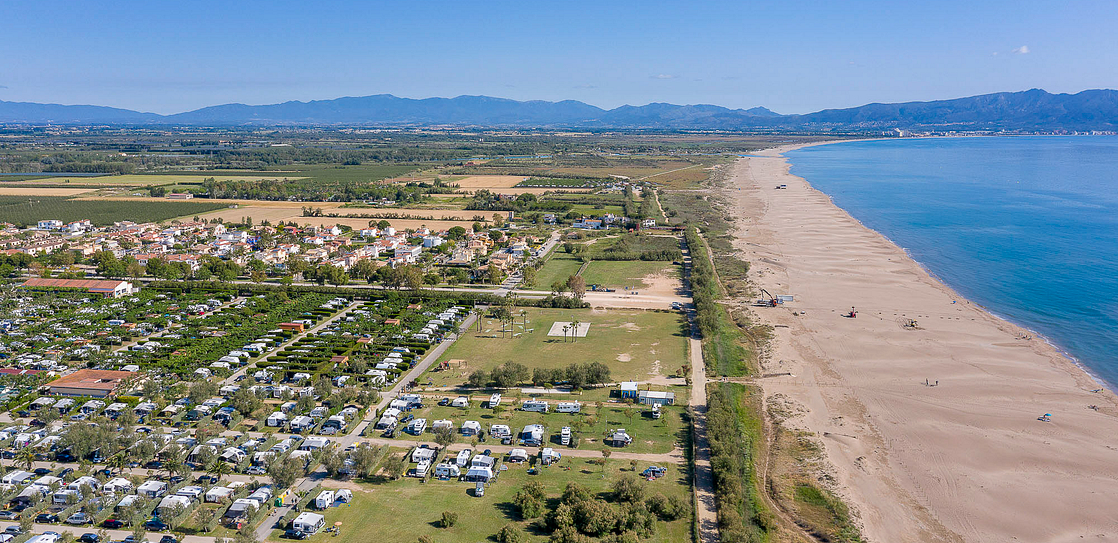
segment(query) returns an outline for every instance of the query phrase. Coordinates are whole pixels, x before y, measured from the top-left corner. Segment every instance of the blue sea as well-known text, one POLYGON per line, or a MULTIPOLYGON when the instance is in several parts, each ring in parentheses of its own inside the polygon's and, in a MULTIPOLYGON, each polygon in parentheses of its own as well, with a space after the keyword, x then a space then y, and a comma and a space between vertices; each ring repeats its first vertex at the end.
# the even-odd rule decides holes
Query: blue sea
POLYGON ((802 177, 867 226, 884 234, 950 287, 997 315, 1040 333, 1113 389, 1118 388, 1118 136, 1041 136, 914 139, 850 142, 810 147, 787 153, 792 173, 802 177))

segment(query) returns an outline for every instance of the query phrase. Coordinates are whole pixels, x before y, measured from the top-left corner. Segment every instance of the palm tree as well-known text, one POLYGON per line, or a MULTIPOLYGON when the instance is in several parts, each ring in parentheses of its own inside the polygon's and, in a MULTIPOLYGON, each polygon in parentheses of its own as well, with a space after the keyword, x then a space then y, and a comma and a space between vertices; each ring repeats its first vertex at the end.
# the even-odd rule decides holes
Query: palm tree
POLYGON ((568 332, 570 328, 570 325, 564 325, 562 328, 564 336, 564 342, 566 342, 568 332))
POLYGON ((124 452, 121 452, 112 456, 106 460, 106 467, 111 470, 116 469, 118 473, 122 473, 124 469, 128 464, 124 452))
POLYGON ((574 342, 576 337, 577 337, 577 332, 578 328, 581 323, 576 319, 571 323, 572 333, 572 342, 574 342))
POLYGON ((31 468, 36 458, 34 451, 30 447, 25 447, 18 452, 15 459, 17 463, 22 464, 26 470, 30 471, 31 468))
POLYGON ((210 474, 217 477, 219 480, 232 472, 231 466, 226 462, 220 459, 215 459, 208 470, 210 474))

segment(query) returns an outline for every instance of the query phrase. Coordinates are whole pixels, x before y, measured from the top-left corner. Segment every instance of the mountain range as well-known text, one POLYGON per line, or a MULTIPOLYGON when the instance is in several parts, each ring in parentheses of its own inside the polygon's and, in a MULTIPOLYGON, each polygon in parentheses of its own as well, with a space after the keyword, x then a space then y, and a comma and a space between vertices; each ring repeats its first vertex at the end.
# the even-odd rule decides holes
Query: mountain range
POLYGON ((167 125, 206 126, 283 125, 422 126, 443 125, 485 127, 704 130, 858 130, 925 129, 929 130, 1118 131, 1118 90, 1088 90, 1073 94, 1054 94, 1038 89, 1019 92, 1003 92, 946 100, 882 104, 874 103, 852 108, 824 110, 809 114, 781 115, 762 107, 734 109, 713 105, 681 105, 653 103, 642 106, 627 105, 608 110, 578 101, 522 101, 484 96, 413 99, 386 94, 266 105, 224 104, 171 115, 163 115, 102 106, 48 104, 0 101, 0 123, 95 125, 167 125))

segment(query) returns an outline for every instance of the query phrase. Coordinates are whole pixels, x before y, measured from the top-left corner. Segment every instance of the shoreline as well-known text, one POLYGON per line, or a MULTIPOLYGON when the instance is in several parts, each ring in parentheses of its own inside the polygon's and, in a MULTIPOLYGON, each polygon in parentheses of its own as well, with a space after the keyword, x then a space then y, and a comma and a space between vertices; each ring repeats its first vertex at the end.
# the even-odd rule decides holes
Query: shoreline
POLYGON ((734 241, 757 271, 752 282, 773 292, 795 294, 797 300, 784 308, 754 309, 759 321, 775 326, 771 357, 764 361, 763 372, 793 374, 760 382, 766 398, 785 397, 803 409, 782 425, 819 435, 837 492, 858 512, 868 541, 955 541, 1066 540, 1088 535, 1118 538, 1118 523, 1109 512, 1118 507, 1118 456, 1108 437, 1118 435, 1118 400, 1108 386, 1047 337, 1015 323, 962 296, 889 239, 860 222, 803 179, 790 173, 785 151, 853 139, 776 147, 736 160, 724 195, 742 211, 734 241), (840 319, 837 310, 854 302, 860 310, 858 319, 840 319), (913 316, 921 328, 907 331, 898 322, 913 316), (1034 420, 1043 413, 1054 413, 1053 423, 1034 420), (925 377, 947 386, 925 387, 925 377), (774 184, 787 184, 789 190, 772 191, 774 184))
MULTIPOLYGON (((1027 331, 1029 335, 1046 343, 1102 388, 1118 395, 1118 384, 1111 384, 1097 374, 1086 364, 1049 335, 1034 329, 960 294, 958 290, 912 255, 910 251, 883 233, 867 226, 835 202, 832 196, 816 188, 805 178, 793 174, 789 174, 801 179, 812 189, 826 196, 834 206, 844 212, 862 227, 879 235, 899 249, 935 281, 948 290, 961 301, 974 306, 989 314, 992 318, 1004 321, 1010 325, 1027 331)), ((955 138, 1022 137, 1033 137, 1041 135, 969 135, 967 136, 925 136, 905 138, 881 138, 830 140, 800 144, 780 146, 762 150, 775 153, 768 156, 758 155, 742 158, 770 158, 778 155, 787 162, 790 170, 792 164, 790 158, 784 156, 784 152, 810 147, 855 142, 891 141, 904 139, 909 140, 955 138)), ((1042 135, 1050 137, 1062 137, 1067 135, 1042 135)))

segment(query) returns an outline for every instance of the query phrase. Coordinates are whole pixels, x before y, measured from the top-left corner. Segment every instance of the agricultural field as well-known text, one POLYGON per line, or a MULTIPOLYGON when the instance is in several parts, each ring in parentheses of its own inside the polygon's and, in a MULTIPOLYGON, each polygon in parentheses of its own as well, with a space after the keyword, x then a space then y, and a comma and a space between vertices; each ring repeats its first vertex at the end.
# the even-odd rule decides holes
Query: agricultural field
POLYGON ((66 197, 94 191, 94 189, 86 188, 56 187, 33 187, 11 186, 0 186, 0 196, 49 196, 66 197))
POLYGON ((129 220, 139 223, 163 221, 178 217, 197 215, 225 207, 225 204, 199 201, 181 201, 153 200, 142 205, 127 201, 78 199, 61 196, 22 196, 0 195, 0 222, 7 222, 23 227, 36 224, 39 220, 55 219, 67 222, 87 219, 97 226, 110 225, 114 222, 129 220))
POLYGON ((686 338, 683 332, 684 324, 679 314, 634 310, 573 310, 532 308, 524 310, 527 326, 518 312, 511 331, 502 335, 501 322, 487 317, 482 319, 480 332, 476 327, 465 333, 437 361, 460 359, 468 363, 468 369, 437 372, 429 370, 420 380, 426 384, 429 380, 435 386, 452 386, 462 384, 471 371, 482 370, 489 371, 507 361, 515 361, 533 368, 560 369, 574 363, 602 362, 609 366, 614 381, 631 380, 645 381, 655 377, 674 374, 687 362, 686 338), (591 323, 587 337, 575 339, 547 335, 554 322, 572 322, 591 323))
MULTIPOLYGON (((536 529, 532 519, 522 519, 514 502, 515 494, 531 481, 543 484, 549 508, 555 507, 568 483, 583 485, 595 496, 608 497, 614 481, 631 474, 631 465, 627 461, 609 460, 600 466, 584 458, 564 458, 559 464, 544 468, 536 475, 529 475, 527 465, 513 465, 487 488, 483 497, 473 497, 473 484, 433 480, 425 482, 412 478, 372 483, 349 483, 343 487, 354 490, 354 502, 327 509, 324 513, 327 527, 341 522, 341 534, 336 537, 323 533, 311 537, 310 541, 336 541, 340 543, 362 543, 370 541, 389 541, 412 542, 426 535, 432 543, 488 541, 506 524, 514 525, 526 534, 525 542, 547 542, 550 534, 536 529), (441 528, 442 511, 458 512, 458 521, 453 527, 441 528)), ((661 494, 690 502, 689 475, 681 465, 658 463, 668 470, 667 475, 653 481, 638 480, 645 497, 661 494)), ((686 516, 670 521, 659 520, 654 523, 652 536, 641 541, 676 543, 691 540, 691 514, 688 510, 686 516)), ((281 542, 282 531, 272 531, 268 541, 281 542)), ((338 483, 327 481, 323 488, 339 488, 338 483)), ((653 464, 637 463, 638 472, 653 464)), ((403 450, 394 450, 393 454, 402 454, 403 450)))

